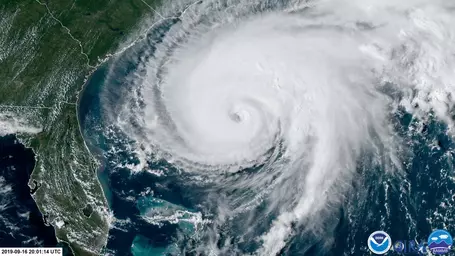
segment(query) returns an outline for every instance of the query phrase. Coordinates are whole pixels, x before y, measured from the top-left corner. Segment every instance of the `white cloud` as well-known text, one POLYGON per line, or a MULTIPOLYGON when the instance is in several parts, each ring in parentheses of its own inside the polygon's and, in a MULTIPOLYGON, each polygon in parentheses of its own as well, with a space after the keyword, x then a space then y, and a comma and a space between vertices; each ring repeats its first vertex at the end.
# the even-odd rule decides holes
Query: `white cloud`
POLYGON ((26 120, 23 118, 16 116, 18 115, 7 113, 0 113, 0 136, 2 136, 10 134, 20 133, 33 134, 40 132, 42 129, 32 125, 26 120))

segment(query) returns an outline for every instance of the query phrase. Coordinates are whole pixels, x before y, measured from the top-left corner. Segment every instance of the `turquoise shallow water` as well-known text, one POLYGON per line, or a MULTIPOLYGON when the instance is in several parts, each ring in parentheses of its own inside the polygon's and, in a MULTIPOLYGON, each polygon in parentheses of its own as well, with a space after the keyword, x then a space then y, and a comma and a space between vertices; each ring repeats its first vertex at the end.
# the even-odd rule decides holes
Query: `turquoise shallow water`
MULTIPOLYGON (((455 232, 454 213, 451 209, 455 187, 453 178, 454 144, 450 137, 446 135, 448 127, 435 121, 423 124, 407 113, 403 112, 396 117, 396 130, 408 145, 411 152, 405 162, 405 172, 400 175, 390 175, 379 169, 373 169, 368 164, 368 159, 360 160, 353 192, 326 223, 326 228, 320 237, 310 234, 299 234, 299 230, 295 230, 295 234, 283 251, 281 255, 367 255, 366 239, 374 230, 383 230, 388 232, 394 240, 408 240, 425 241, 433 229, 442 228, 455 232)), ((204 209, 204 188, 184 182, 188 179, 170 164, 164 161, 147 163, 151 169, 160 171, 165 175, 158 175, 148 172, 134 172, 125 165, 138 163, 136 156, 127 149, 128 142, 122 134, 103 122, 103 109, 100 105, 105 90, 113 90, 126 84, 121 84, 121 77, 134 70, 134 65, 117 61, 108 63, 93 74, 88 83, 80 103, 80 116, 83 133, 91 148, 103 162, 98 175, 104 187, 112 210, 118 221, 110 231, 110 237, 106 251, 118 255, 177 255, 187 250, 185 255, 191 255, 189 248, 195 243, 203 242, 200 237, 194 237, 196 226, 187 220, 192 218, 192 213, 203 212, 202 217, 210 218, 211 209, 204 209), (106 83, 105 77, 108 71, 113 72, 112 64, 125 73, 115 73, 117 84, 106 83), (144 220, 143 216, 158 219, 155 223, 144 220), (186 212, 177 218, 169 217, 180 211, 186 212)), ((235 233, 236 225, 243 225, 240 219, 235 225, 220 230, 219 244, 222 244, 225 236, 235 233)), ((257 247, 257 242, 249 243, 238 241, 239 246, 246 253, 254 251, 257 247)))
MULTIPOLYGON (((144 168, 136 171, 140 156, 130 147, 133 143, 109 117, 118 113, 122 105, 128 102, 126 98, 138 85, 131 82, 131 77, 139 77, 146 72, 143 64, 153 57, 156 46, 175 24, 179 23, 179 19, 169 19, 159 24, 134 46, 102 66, 92 75, 80 100, 79 112, 83 134, 91 150, 101 161, 98 177, 103 185, 111 209, 116 219, 110 232, 106 253, 113 255, 199 255, 198 245, 208 244, 209 236, 205 233, 210 226, 216 233, 215 249, 221 249, 227 243, 235 244, 237 251, 226 251, 220 255, 237 255, 254 253, 261 245, 259 236, 269 229, 279 212, 267 212, 267 200, 255 206, 247 213, 240 213, 220 227, 213 227, 210 221, 219 211, 215 202, 221 198, 236 195, 256 196, 250 193, 195 181, 192 175, 179 169, 172 163, 148 156, 144 168), (251 217, 260 223, 250 230, 246 223, 251 223, 251 217), (248 230, 240 239, 238 234, 248 230)), ((365 154, 358 161, 350 191, 339 205, 327 207, 330 214, 324 215, 323 228, 316 233, 305 232, 297 225, 291 226, 292 234, 279 255, 369 255, 366 240, 373 231, 383 230, 389 233, 393 241, 426 241, 432 230, 442 228, 455 232, 454 196, 455 192, 454 151, 455 145, 448 133, 447 126, 430 117, 427 122, 420 121, 402 109, 388 118, 408 152, 402 152, 403 171, 391 173, 383 169, 386 159, 379 158, 380 164, 372 164, 379 156, 365 154)), ((241 170, 234 174, 224 174, 226 180, 236 182, 260 172, 264 165, 258 165, 241 170)), ((401 97, 391 89, 383 94, 393 97, 401 97)), ((140 110, 143 102, 137 102, 140 110)), ((137 125, 132 118, 131 123, 137 125)), ((313 223, 303 223, 309 226, 313 223)))

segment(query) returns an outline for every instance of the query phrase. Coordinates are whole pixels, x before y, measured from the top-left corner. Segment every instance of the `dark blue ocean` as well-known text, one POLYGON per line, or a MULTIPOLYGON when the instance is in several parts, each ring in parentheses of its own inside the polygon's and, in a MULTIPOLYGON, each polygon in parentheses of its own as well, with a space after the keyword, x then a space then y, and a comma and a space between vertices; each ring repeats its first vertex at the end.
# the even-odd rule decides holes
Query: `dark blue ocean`
POLYGON ((153 191, 153 197, 160 198, 177 205, 181 205, 190 209, 190 205, 179 191, 179 187, 172 182, 172 176, 161 179, 144 172, 133 174, 127 168, 117 167, 118 163, 137 163, 137 159, 131 159, 126 151, 113 154, 106 153, 110 147, 124 148, 121 140, 109 139, 104 136, 102 129, 99 95, 106 69, 102 67, 93 74, 87 85, 79 103, 79 113, 82 130, 89 147, 102 163, 98 172, 98 177, 102 185, 111 210, 116 218, 125 222, 119 227, 115 227, 110 230, 106 253, 117 255, 164 255, 172 250, 169 247, 179 225, 170 223, 160 227, 148 223, 141 218, 141 206, 146 207, 154 201, 148 196, 141 196, 142 191, 153 191))
MULTIPOLYGON (((323 235, 301 234, 296 229, 296 234, 282 251, 281 255, 370 255, 366 242, 370 234, 377 230, 384 230, 390 235, 393 241, 402 241, 426 242, 432 230, 443 228, 455 234, 455 212, 453 208, 455 197, 454 163, 455 145, 447 132, 447 126, 430 118, 430 122, 424 123, 402 110, 392 117, 396 133, 400 135, 409 151, 403 159, 404 172, 391 174, 369 165, 369 159, 360 159, 352 191, 338 209, 333 209, 334 214, 327 219, 323 235)), ((110 208, 117 220, 110 231, 106 253, 113 255, 180 255, 183 249, 176 242, 181 230, 189 234, 185 242, 186 249, 196 242, 191 240, 192 224, 183 222, 176 223, 164 221, 159 225, 145 221, 141 217, 145 209, 184 209, 190 212, 202 211, 205 217, 210 217, 210 209, 202 209, 204 194, 204 189, 186 184, 184 177, 167 162, 148 162, 150 169, 162 171, 166 175, 158 175, 147 172, 134 172, 125 165, 139 163, 137 157, 128 150, 127 145, 130 141, 111 125, 103 121, 107 110, 101 103, 104 91, 117 92, 120 101, 122 86, 128 86, 123 79, 136 70, 136 63, 120 58, 106 63, 95 72, 88 81, 79 103, 79 115, 83 134, 91 150, 102 163, 98 172, 98 177, 103 185, 110 208)), ((239 245, 245 253, 252 253, 258 245, 251 244, 239 245)), ((223 244, 224 234, 233 234, 228 230, 220 230, 219 245, 223 244)), ((108 99, 115 111, 116 99, 108 99)), ((187 250, 184 255, 196 255, 187 250)), ((411 250, 407 255, 418 255, 411 250)), ((387 255, 399 255, 392 251, 387 255)), ((135 54, 141 55, 136 48, 135 54)))
POLYGON ((65 251, 65 255, 73 255, 65 244, 58 243, 52 226, 45 222, 45 218, 38 209, 36 204, 31 195, 35 189, 28 186, 30 175, 33 170, 35 163, 34 155, 32 150, 23 146, 14 135, 0 136, 0 247, 44 247, 64 247, 65 251))

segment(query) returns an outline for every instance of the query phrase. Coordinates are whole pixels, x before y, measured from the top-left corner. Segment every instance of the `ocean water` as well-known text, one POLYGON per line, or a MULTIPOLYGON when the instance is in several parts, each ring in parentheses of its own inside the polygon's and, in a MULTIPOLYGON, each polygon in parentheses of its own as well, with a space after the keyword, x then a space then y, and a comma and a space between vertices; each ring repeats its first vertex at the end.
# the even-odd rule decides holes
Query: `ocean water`
MULTIPOLYGON (((223 209, 216 203, 231 198, 234 206, 237 201, 243 202, 260 195, 242 188, 228 187, 263 174, 266 164, 282 157, 281 144, 277 143, 265 155, 263 163, 239 168, 236 172, 218 172, 213 166, 195 161, 184 166, 189 169, 206 169, 222 177, 223 183, 208 182, 190 170, 185 170, 171 157, 161 152, 144 153, 148 139, 147 129, 140 129, 140 119, 132 115, 125 118, 119 114, 125 106, 139 112, 137 116, 147 118, 147 103, 166 113, 161 83, 167 73, 163 66, 172 61, 173 48, 185 43, 187 33, 179 32, 183 22, 178 17, 157 23, 137 44, 105 63, 94 72, 88 81, 79 103, 79 116, 82 133, 91 151, 101 163, 97 174, 115 218, 112 223, 105 255, 208 255, 206 246, 216 255, 252 255, 261 248, 261 235, 268 231, 281 213, 269 205, 276 202, 269 200, 257 200, 257 204, 244 208, 233 216, 223 216, 223 209), (137 128, 139 141, 133 141, 126 130, 121 128, 124 122, 128 122, 128 127, 137 128), (145 81, 147 69, 156 70, 156 87, 152 86, 145 81), (147 101, 140 86, 151 86, 156 99, 147 101), (217 226, 216 219, 223 219, 222 225, 217 226)), ((324 209, 301 224, 290 222, 290 235, 277 255, 370 255, 366 242, 370 234, 377 230, 387 231, 393 240, 425 242, 433 229, 446 229, 450 232, 455 232, 455 182, 454 163, 455 145, 447 125, 437 120, 434 112, 428 111, 428 118, 422 120, 398 106, 398 110, 387 116, 395 134, 405 148, 399 158, 402 170, 390 170, 382 167, 387 167, 386 148, 377 149, 378 154, 363 154, 357 161, 353 178, 348 180, 350 189, 345 195, 328 195, 342 200, 335 204, 327 204, 324 209), (316 225, 311 221, 318 222, 318 229, 305 229, 316 225)), ((403 93, 385 85, 383 94, 396 101, 403 93)), ((209 15, 196 20, 191 25, 209 30, 204 24, 213 17, 209 15)), ((220 5, 221 13, 230 8, 220 5)), ((193 96, 202 91, 191 91, 193 96)), ((173 134, 172 124, 168 133, 173 134)), ((179 117, 167 114, 163 117, 179 117)), ((277 2, 267 1, 270 6, 277 2)), ((393 251, 388 255, 399 255, 393 251)))
MULTIPOLYGON (((368 237, 373 231, 383 230, 389 233, 393 241, 404 240, 426 241, 432 230, 439 228, 455 230, 453 206, 455 186, 453 178, 454 144, 447 132, 447 126, 434 120, 424 123, 402 110, 396 117, 396 130, 410 148, 409 156, 404 163, 405 169, 401 175, 389 175, 382 170, 374 169, 360 161, 353 191, 337 209, 333 209, 334 215, 326 222, 323 236, 302 233, 295 236, 282 251, 281 255, 369 255, 366 243, 368 237)), ((139 162, 137 155, 129 150, 127 140, 108 124, 103 123, 103 108, 99 105, 104 90, 116 90, 124 84, 107 84, 105 79, 108 71, 116 63, 110 62, 98 69, 88 82, 79 105, 79 111, 82 130, 91 150, 102 163, 98 172, 98 177, 103 185, 112 211, 116 219, 110 230, 106 253, 114 255, 192 255, 181 248, 198 240, 191 235, 197 227, 197 221, 190 220, 199 212, 204 212, 202 218, 210 218, 210 209, 202 209, 204 188, 195 186, 190 182, 184 183, 192 177, 186 177, 166 161, 153 162, 149 160, 147 170, 135 170, 134 166, 139 162), (179 210, 193 216, 171 216, 179 210), (156 221, 143 219, 147 211, 156 221), (182 234, 188 236, 182 239, 182 234)), ((242 244, 244 252, 253 252, 258 246, 254 244, 242 244)), ((135 71, 131 67, 122 63, 126 70, 135 71)), ((223 240, 223 230, 220 230, 220 245, 223 240)), ((126 73, 117 73, 120 78, 126 73)))
POLYGON ((63 247, 65 251, 65 255, 72 255, 67 245, 59 243, 57 241, 53 227, 49 225, 45 222, 45 218, 38 209, 36 204, 31 195, 34 190, 29 187, 28 183, 30 176, 35 164, 35 158, 32 150, 23 146, 14 135, 0 136, 0 247, 63 247))
POLYGON ((108 151, 114 147, 123 147, 122 141, 105 137, 101 121, 102 120, 99 103, 100 91, 106 70, 104 65, 93 74, 86 87, 79 104, 79 112, 82 130, 90 149, 96 154, 101 162, 98 177, 103 187, 107 199, 117 221, 114 222, 109 234, 109 240, 105 251, 114 255, 164 255, 179 225, 166 222, 163 226, 152 225, 144 220, 141 215, 141 208, 145 207, 144 204, 151 203, 154 197, 160 197, 165 196, 167 200, 172 201, 179 205, 184 205, 185 201, 178 192, 161 194, 159 188, 173 190, 171 180, 165 180, 145 172, 131 173, 129 169, 121 166, 123 164, 134 164, 135 160, 126 152, 117 152, 113 154, 108 151), (153 196, 144 196, 145 191, 153 192, 153 196))

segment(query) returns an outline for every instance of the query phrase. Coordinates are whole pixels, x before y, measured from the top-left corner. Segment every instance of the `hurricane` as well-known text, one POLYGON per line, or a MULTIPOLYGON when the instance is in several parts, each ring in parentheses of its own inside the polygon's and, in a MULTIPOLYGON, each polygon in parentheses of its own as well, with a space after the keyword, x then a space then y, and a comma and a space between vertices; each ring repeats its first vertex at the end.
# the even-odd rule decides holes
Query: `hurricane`
POLYGON ((157 216, 168 211, 196 224, 189 232, 177 231, 171 240, 179 252, 188 255, 302 255, 313 252, 315 240, 319 245, 317 254, 326 255, 336 242, 333 237, 341 218, 352 218, 360 207, 355 202, 367 202, 375 189, 364 184, 369 179, 405 179, 417 145, 410 140, 410 134, 430 122, 441 123, 447 136, 451 139, 455 60, 453 50, 455 30, 454 2, 435 0, 378 1, 374 0, 280 0, 204 0, 195 2, 180 0, 167 2, 152 10, 155 18, 144 22, 145 32, 129 48, 113 59, 106 72, 105 84, 110 84, 100 94, 100 106, 106 128, 102 128, 107 137, 117 138, 122 149, 111 149, 109 153, 130 152, 135 160, 131 163, 122 165, 134 175, 138 172, 148 172, 161 177, 172 177, 173 193, 179 193, 188 201, 185 206, 168 205, 145 210, 142 219, 149 222, 160 222, 157 216), (416 123, 414 129, 404 125, 403 117, 416 123), (150 166, 157 163, 167 166, 158 172, 150 166))

